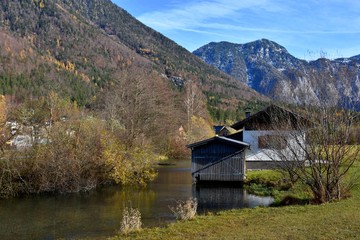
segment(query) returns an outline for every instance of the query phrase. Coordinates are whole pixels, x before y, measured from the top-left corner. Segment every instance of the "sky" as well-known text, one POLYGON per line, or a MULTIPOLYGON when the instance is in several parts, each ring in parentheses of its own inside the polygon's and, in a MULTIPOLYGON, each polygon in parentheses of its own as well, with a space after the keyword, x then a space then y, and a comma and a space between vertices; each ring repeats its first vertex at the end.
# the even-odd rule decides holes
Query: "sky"
POLYGON ((325 57, 332 59, 343 57, 350 57, 360 54, 360 0, 229 0, 111 0, 146 25, 156 30, 185 48, 191 52, 208 43, 224 41, 241 44, 265 38, 276 42, 286 48, 290 54, 298 58, 310 60, 325 57))

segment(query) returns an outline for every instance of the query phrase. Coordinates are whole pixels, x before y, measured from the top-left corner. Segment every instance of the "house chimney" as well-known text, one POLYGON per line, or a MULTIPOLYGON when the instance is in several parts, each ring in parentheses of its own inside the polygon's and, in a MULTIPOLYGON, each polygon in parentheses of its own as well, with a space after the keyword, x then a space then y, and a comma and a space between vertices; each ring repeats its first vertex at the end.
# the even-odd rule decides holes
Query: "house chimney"
POLYGON ((251 116, 251 112, 250 111, 246 111, 245 114, 246 118, 250 117, 251 116))

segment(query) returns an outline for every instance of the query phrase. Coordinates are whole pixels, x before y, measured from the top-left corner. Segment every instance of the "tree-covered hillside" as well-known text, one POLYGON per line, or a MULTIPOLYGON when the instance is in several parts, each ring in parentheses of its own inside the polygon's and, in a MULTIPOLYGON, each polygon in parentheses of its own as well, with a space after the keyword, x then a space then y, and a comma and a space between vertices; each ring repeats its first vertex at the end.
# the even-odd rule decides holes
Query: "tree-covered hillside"
POLYGON ((58 0, 52 1, 38 0, 17 0, 15 1, 1 1, 0 6, 0 43, 1 48, 0 55, 3 68, 0 71, 0 75, 4 80, 0 91, 5 94, 12 94, 16 91, 23 91, 35 95, 42 94, 50 90, 62 91, 82 104, 92 104, 92 99, 100 91, 114 84, 123 73, 133 71, 137 73, 139 68, 157 72, 159 77, 167 78, 175 87, 180 88, 189 80, 195 81, 207 95, 214 93, 225 99, 223 107, 230 102, 229 99, 245 101, 251 99, 262 98, 261 96, 241 83, 204 63, 196 57, 166 37, 142 24, 122 9, 113 4, 110 0, 58 0), (30 82, 28 86, 24 86, 24 82, 30 82))

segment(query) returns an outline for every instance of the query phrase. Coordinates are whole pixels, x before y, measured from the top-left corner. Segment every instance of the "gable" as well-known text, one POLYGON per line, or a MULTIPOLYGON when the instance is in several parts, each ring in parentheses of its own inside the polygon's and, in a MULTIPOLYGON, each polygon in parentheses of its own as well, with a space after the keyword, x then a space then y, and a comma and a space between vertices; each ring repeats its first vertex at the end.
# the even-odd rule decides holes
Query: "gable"
POLYGON ((188 148, 194 149, 204 145, 207 145, 215 143, 219 145, 228 145, 243 146, 247 147, 250 145, 244 142, 233 139, 227 137, 219 136, 215 136, 215 137, 207 139, 187 145, 188 148))
POLYGON ((280 130, 296 129, 299 123, 299 121, 303 122, 307 122, 306 119, 294 113, 283 108, 279 107, 275 105, 271 105, 266 108, 232 125, 231 127, 237 130, 241 129, 252 130, 272 130, 281 128, 280 130))
POLYGON ((229 154, 235 153, 235 152, 239 151, 245 147, 244 145, 233 144, 223 141, 217 141, 215 140, 203 145, 193 148, 193 153, 201 154, 204 153, 217 155, 221 156, 225 156, 229 154))

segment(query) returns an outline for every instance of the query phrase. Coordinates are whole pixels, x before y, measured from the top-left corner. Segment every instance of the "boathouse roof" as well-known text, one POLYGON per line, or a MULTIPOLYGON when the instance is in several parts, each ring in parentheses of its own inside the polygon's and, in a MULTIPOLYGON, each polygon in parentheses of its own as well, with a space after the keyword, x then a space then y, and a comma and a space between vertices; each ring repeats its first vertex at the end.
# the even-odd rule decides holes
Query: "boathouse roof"
POLYGON ((228 138, 226 137, 220 136, 216 136, 214 137, 197 142, 187 145, 188 148, 195 148, 204 145, 208 144, 214 141, 218 141, 228 143, 230 144, 244 146, 248 147, 251 146, 247 143, 233 139, 228 138))

